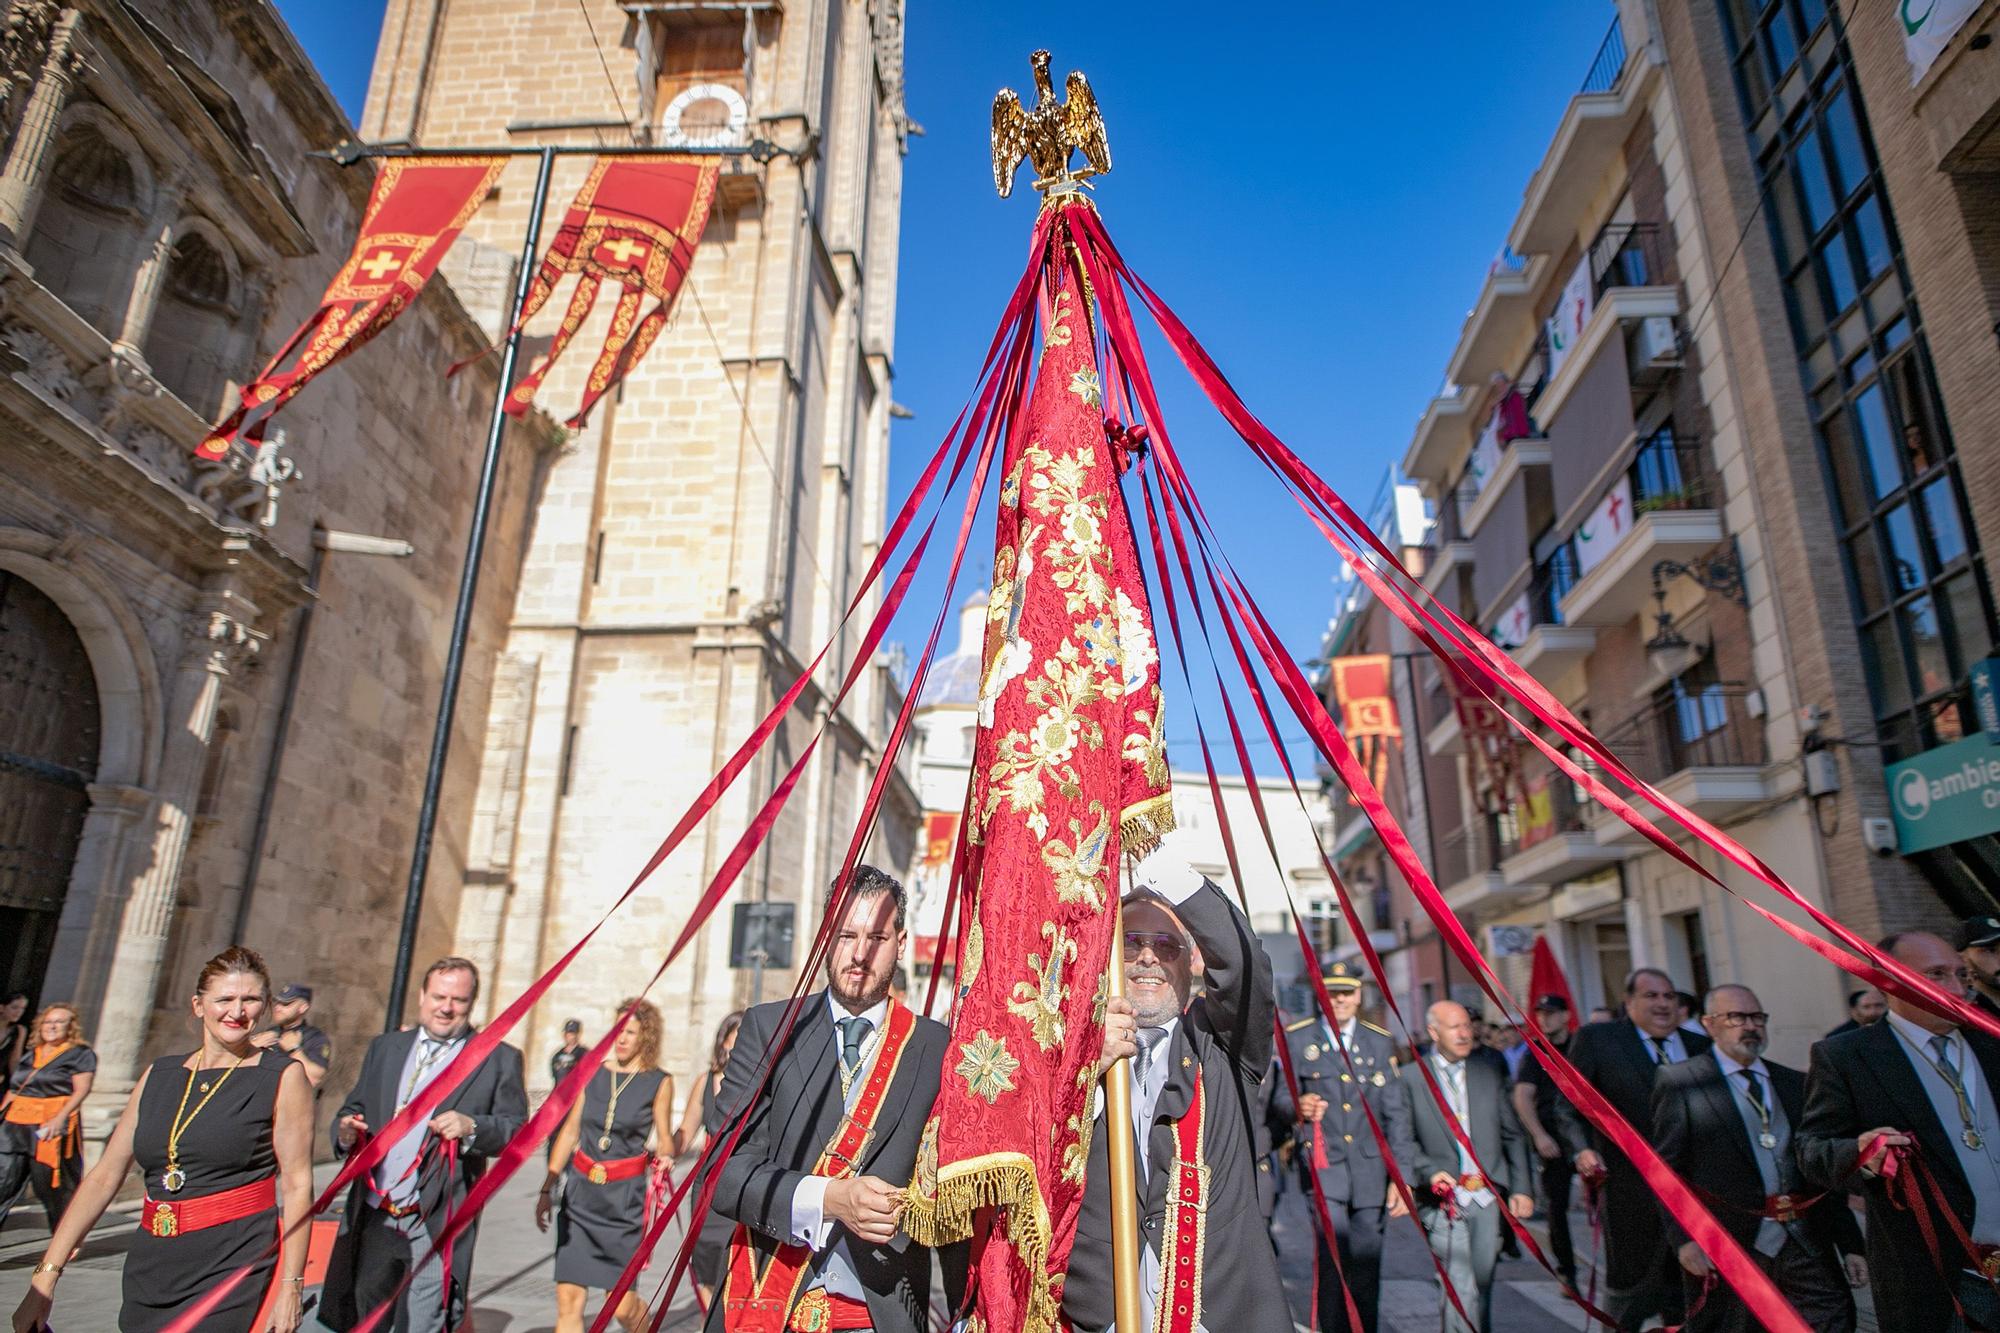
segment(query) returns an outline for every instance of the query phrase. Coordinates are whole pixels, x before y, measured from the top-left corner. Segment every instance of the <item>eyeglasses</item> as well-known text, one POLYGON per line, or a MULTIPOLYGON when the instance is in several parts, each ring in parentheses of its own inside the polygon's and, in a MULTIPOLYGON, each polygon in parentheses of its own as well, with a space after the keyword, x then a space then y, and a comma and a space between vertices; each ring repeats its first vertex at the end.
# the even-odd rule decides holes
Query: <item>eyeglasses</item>
POLYGON ((1970 969, 1962 966, 1956 967, 1942 965, 1919 971, 1920 975, 1931 981, 1942 984, 1955 983, 1962 988, 1970 986, 1972 979, 1972 973, 1970 969))
POLYGON ((1169 963, 1177 961, 1182 957, 1185 945, 1181 938, 1170 933, 1128 932, 1124 935, 1123 955, 1126 962, 1134 961, 1149 948, 1158 961, 1169 963))
POLYGON ((1731 1011, 1722 1013, 1705 1015, 1729 1027, 1755 1026, 1762 1027, 1768 1023, 1769 1013, 1760 1011, 1754 1012, 1731 1011))

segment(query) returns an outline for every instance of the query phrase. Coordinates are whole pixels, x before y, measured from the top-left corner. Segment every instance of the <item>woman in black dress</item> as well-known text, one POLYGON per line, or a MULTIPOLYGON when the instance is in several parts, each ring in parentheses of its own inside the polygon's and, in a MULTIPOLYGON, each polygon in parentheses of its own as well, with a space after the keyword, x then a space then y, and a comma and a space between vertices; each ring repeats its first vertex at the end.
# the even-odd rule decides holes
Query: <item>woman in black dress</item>
MULTIPOLYGON (((699 1081, 699 1096, 692 1091, 677 1134, 677 1146, 682 1152, 696 1150, 721 1131, 726 1117, 719 1098, 723 1076, 743 1018, 742 1010, 729 1013, 720 1023, 713 1045, 710 1065, 699 1081)), ((715 1289, 721 1286, 733 1222, 711 1212, 697 1236, 690 1266, 704 1310, 712 1302, 715 1289)), ((706 1172, 689 1188, 689 1198, 697 1201, 706 1178, 706 1172)))
POLYGON ((0 1226, 4 1226, 13 1207, 30 1183, 44 1208, 52 1233, 77 1190, 84 1175, 80 1107, 93 1085, 97 1057, 83 1039, 78 1011, 66 1004, 52 1004, 37 1017, 33 1026, 34 1037, 12 1070, 11 1089, 0 1102, 0 1226))
MULTIPOLYGON (((555 1333, 583 1333, 587 1290, 612 1288, 637 1249, 648 1221, 648 1183, 674 1156, 673 1079, 657 1067, 663 1024, 655 1006, 642 1000, 621 1004, 633 1014, 620 1031, 609 1059, 595 1072, 558 1132, 550 1160, 563 1166, 550 1171, 536 1204, 536 1223, 545 1232, 554 1211, 557 1222, 555 1273, 558 1311, 555 1333)), ((615 1314, 629 1333, 648 1325, 649 1311, 636 1291, 627 1291, 615 1314)))
POLYGON ((147 1199, 125 1263, 119 1330, 146 1333, 165 1328, 239 1268, 255 1266, 200 1322, 203 1333, 295 1333, 299 1326, 311 1193, 312 1092, 302 1066, 281 1052, 261 1050, 250 1042, 271 994, 268 973, 257 953, 234 946, 208 962, 199 975, 190 1004, 202 1035, 198 1051, 157 1060, 142 1074, 103 1153, 88 1173, 35 1272, 12 1324, 17 1333, 39 1330, 47 1322, 62 1267, 118 1191, 135 1158, 143 1170, 147 1199), (279 1277, 264 1319, 256 1320, 276 1267, 279 1277))
POLYGON ((4 1006, 0 1006, 0 1092, 11 1085, 11 1078, 17 1064, 26 1055, 30 1045, 28 1028, 24 1021, 30 1005, 30 998, 25 992, 15 992, 9 996, 4 1006))

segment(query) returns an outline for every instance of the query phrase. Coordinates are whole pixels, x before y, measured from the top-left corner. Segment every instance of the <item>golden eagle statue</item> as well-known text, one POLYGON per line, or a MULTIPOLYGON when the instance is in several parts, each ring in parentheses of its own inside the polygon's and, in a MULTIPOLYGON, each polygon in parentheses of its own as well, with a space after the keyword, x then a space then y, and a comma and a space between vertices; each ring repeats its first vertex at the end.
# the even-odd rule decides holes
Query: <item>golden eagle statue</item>
POLYGON ((1060 183, 1071 183, 1110 171, 1111 162, 1104 122, 1084 73, 1072 70, 1066 81, 1066 101, 1057 102, 1050 72, 1050 52, 1038 49, 1031 56, 1037 99, 1033 108, 1024 110, 1018 96, 1010 89, 1000 90, 993 103, 991 144, 996 186, 1002 198, 1010 196, 1016 169, 1025 157, 1037 173, 1034 187, 1045 190, 1060 183), (1088 165, 1074 172, 1068 168, 1072 151, 1081 151, 1088 165))

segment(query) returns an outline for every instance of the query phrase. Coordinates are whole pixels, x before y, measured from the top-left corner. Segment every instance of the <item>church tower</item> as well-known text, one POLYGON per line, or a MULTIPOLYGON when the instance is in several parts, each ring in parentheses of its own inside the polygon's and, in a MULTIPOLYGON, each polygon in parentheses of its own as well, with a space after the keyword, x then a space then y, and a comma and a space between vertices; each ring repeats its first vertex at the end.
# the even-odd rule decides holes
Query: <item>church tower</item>
MULTIPOLYGON (((488 1013, 535 978, 605 911, 716 769, 831 634, 875 551, 885 516, 902 158, 910 126, 903 109, 901 0, 798 0, 664 4, 585 0, 389 0, 361 130, 366 138, 434 146, 737 145, 764 138, 787 152, 766 163, 732 156, 671 324, 641 364, 546 469, 504 651, 493 661, 487 714, 461 717, 458 742, 483 755, 464 884, 431 884, 425 944, 472 956, 485 970, 488 1013)), ((595 1033, 645 983, 755 809, 822 724, 827 734, 766 846, 654 997, 666 1017, 668 1069, 701 1068, 716 1024, 733 1007, 786 994, 816 926, 823 890, 841 862, 902 693, 883 664, 830 716, 830 699, 813 689, 732 791, 555 987, 523 1036, 535 1070, 570 1016, 595 1033), (792 966, 730 967, 731 905, 748 902, 791 914, 792 966)), ((468 227, 445 272, 469 307, 498 335, 531 200, 537 163, 519 157, 468 227)), ((897 774, 866 855, 894 870, 911 864, 919 809, 910 780, 897 774)), ((558 419, 576 402, 611 301, 604 300, 537 398, 558 419)), ((592 158, 559 157, 542 236, 546 246, 592 158)), ((565 285, 529 332, 523 360, 540 354, 568 297, 565 285)), ((872 597, 843 636, 850 651, 876 602, 872 597)))

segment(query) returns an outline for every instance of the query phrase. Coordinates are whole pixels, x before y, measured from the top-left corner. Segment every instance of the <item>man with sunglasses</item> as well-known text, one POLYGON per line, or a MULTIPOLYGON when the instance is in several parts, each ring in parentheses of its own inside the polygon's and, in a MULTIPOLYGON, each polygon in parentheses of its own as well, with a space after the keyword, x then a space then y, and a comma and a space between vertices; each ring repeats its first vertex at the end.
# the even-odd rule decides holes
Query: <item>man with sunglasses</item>
MULTIPOLYGON (((1860 1231, 1843 1191, 1821 1192, 1804 1182, 1793 1135, 1805 1109, 1804 1073, 1765 1058, 1769 1017, 1748 987, 1724 984, 1709 990, 1699 1020, 1714 1044, 1709 1051, 1658 1071, 1653 1090, 1654 1145, 1664 1161, 1696 1190, 1718 1221, 1766 1272, 1786 1299, 1812 1329, 1845 1333, 1855 1327, 1855 1307, 1849 1288, 1868 1281, 1860 1231)), ((1676 1249, 1689 1316, 1686 1327, 1696 1333, 1749 1333, 1758 1326, 1740 1296, 1724 1283, 1700 1298, 1704 1285, 1715 1281, 1713 1261, 1662 1208, 1667 1245, 1676 1249)))
POLYGON ((1063 1293, 1062 1312, 1077 1333, 1109 1329, 1113 1323, 1110 1190, 1106 1146, 1110 1132, 1134 1135, 1141 1197, 1141 1289, 1146 1329, 1154 1328, 1164 1286, 1162 1256, 1194 1250, 1191 1266, 1173 1265, 1176 1329, 1185 1325, 1194 1333, 1293 1327, 1272 1247, 1243 1241, 1262 1227, 1252 1125, 1260 1083, 1272 1059, 1275 1003, 1271 966, 1248 921, 1225 894, 1170 851, 1170 842, 1141 862, 1135 877, 1140 889, 1124 903, 1122 946, 1127 998, 1109 1002, 1101 1056, 1106 1063, 1127 1057, 1133 1107, 1131 1126, 1100 1125, 1090 1139, 1085 1194, 1063 1293), (1190 1003, 1195 945, 1203 960, 1204 994, 1190 1003))
POLYGON ((1285 1033, 1298 1093, 1296 1105, 1282 1080, 1273 1095, 1275 1112, 1297 1124, 1295 1158, 1309 1201, 1315 1174, 1335 1235, 1324 1236, 1318 1207, 1312 1206, 1316 1247, 1315 1272, 1317 1327, 1330 1333, 1351 1333, 1340 1282, 1344 1274, 1361 1325, 1354 1333, 1375 1333, 1386 1217, 1406 1211, 1390 1185, 1387 1166, 1369 1116, 1370 1110, 1400 1160, 1409 1141, 1408 1102, 1396 1093, 1398 1066, 1394 1042, 1386 1030, 1360 1019, 1362 978, 1345 963, 1335 962, 1321 977, 1332 1010, 1332 1023, 1323 1015, 1289 1024, 1285 1033))

